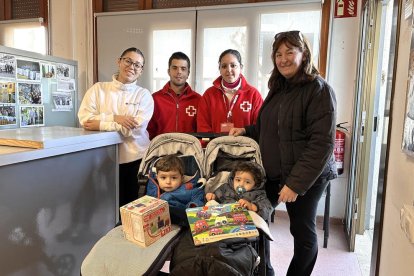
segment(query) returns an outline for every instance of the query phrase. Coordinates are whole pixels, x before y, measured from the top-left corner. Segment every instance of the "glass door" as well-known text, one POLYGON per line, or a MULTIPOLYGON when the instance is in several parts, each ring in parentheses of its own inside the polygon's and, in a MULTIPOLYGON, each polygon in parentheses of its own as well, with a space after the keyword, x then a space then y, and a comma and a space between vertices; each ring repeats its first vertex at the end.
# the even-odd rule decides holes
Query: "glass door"
POLYGON ((361 24, 360 43, 358 67, 357 86, 354 111, 355 115, 353 125, 356 126, 352 136, 352 142, 350 168, 350 173, 347 197, 345 220, 345 231, 348 239, 350 251, 354 251, 355 246, 356 222, 358 217, 359 207, 359 189, 361 189, 361 178, 363 175, 363 169, 365 145, 364 137, 366 130, 365 128, 367 119, 366 116, 366 96, 365 92, 369 87, 371 75, 370 71, 372 67, 370 63, 372 52, 370 49, 372 36, 372 19, 370 13, 370 3, 365 1, 366 5, 362 7, 361 16, 361 24))
POLYGON ((387 96, 391 91, 393 79, 393 67, 395 30, 393 32, 393 14, 395 16, 394 1, 368 1, 362 10, 362 28, 359 64, 359 70, 357 78, 357 92, 355 106, 355 122, 356 130, 353 135, 350 176, 347 198, 345 228, 349 242, 350 251, 355 251, 356 234, 363 235, 370 230, 371 244, 374 230, 374 219, 377 220, 376 215, 376 202, 380 191, 382 191, 383 176, 380 172, 380 162, 386 153, 382 151, 384 138, 388 132, 387 115, 387 96))

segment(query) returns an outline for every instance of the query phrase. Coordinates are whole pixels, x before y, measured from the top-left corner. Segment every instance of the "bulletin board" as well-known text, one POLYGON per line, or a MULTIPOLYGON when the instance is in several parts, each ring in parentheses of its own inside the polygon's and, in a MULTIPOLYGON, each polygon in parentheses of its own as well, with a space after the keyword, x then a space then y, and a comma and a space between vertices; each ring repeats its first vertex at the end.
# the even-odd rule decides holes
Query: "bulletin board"
POLYGON ((0 45, 0 129, 20 128, 46 126, 69 126, 74 127, 78 126, 77 113, 77 61, 69 60, 11 48, 0 45))

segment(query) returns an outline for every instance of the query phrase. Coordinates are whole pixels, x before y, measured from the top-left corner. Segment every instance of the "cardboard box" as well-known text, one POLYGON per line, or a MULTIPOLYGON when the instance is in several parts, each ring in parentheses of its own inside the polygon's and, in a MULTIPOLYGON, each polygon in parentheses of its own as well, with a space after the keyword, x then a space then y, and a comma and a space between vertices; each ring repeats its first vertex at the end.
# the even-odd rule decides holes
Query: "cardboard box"
POLYGON ((120 210, 123 229, 126 239, 135 243, 141 246, 146 247, 150 245, 171 231, 171 223, 168 203, 163 200, 148 196, 144 196, 121 207, 120 210))

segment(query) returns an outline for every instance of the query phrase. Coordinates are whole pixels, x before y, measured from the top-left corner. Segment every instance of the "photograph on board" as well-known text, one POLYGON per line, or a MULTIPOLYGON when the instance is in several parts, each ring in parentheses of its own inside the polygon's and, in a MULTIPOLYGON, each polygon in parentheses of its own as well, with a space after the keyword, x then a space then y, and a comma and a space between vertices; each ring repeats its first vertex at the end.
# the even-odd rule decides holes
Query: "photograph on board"
POLYGON ((60 79, 74 79, 75 77, 74 70, 74 66, 66 64, 60 63, 61 64, 57 64, 57 78, 60 79))
POLYGON ((15 56, 7 54, 1 54, 0 52, 0 78, 15 78, 16 76, 16 60, 15 56))
POLYGON ((11 81, 4 81, 0 80, 0 103, 4 103, 11 104, 16 103, 16 83, 11 81))
POLYGON ((53 111, 71 111, 73 108, 73 104, 72 93, 56 93, 56 92, 52 94, 52 95, 54 106, 52 110, 53 111))
POLYGON ((45 126, 44 125, 44 107, 42 106, 21 106, 20 109, 20 127, 45 126))
POLYGON ((16 106, 15 105, 5 104, 0 104, 0 126, 9 125, 16 125, 16 114, 15 110, 16 106))
POLYGON ((56 79, 56 65, 48 63, 42 63, 41 66, 42 78, 55 79, 56 79))
POLYGON ((40 66, 39 62, 32 61, 20 59, 17 59, 17 79, 22 80, 36 80, 40 81, 41 77, 40 70, 40 66))
POLYGON ((41 84, 39 83, 18 83, 18 91, 19 103, 22 104, 42 104, 42 95, 41 84))

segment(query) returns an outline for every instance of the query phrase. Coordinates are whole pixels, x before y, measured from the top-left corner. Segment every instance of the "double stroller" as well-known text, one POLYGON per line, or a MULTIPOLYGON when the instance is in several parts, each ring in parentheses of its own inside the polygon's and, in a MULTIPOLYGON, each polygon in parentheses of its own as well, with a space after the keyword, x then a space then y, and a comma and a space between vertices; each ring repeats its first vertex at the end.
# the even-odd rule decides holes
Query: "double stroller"
MULTIPOLYGON (((209 269, 216 269, 221 267, 213 264, 232 265, 233 274, 220 273, 224 275, 265 275, 266 268, 265 261, 265 239, 271 239, 271 235, 268 230, 263 231, 259 228, 259 237, 251 239, 232 238, 218 243, 217 247, 213 248, 209 245, 195 246, 183 241, 191 239, 191 233, 188 227, 173 225, 173 230, 148 248, 142 248, 132 243, 123 238, 121 225, 115 228, 97 242, 82 263, 81 275, 158 275, 166 260, 171 259, 169 270, 171 275, 182 275, 184 259, 192 258, 191 264, 197 263, 198 268, 194 275, 201 275, 200 271, 204 271, 203 275, 210 275, 209 269), (211 256, 205 260, 200 260, 204 257, 197 253, 203 246, 210 246, 202 253, 211 256), (234 259, 238 256, 245 256, 244 260, 234 259), (240 261, 244 262, 243 267, 237 267, 240 261), (246 262, 252 263, 250 267, 246 268, 246 262), (175 254, 184 252, 190 254, 175 254), (216 258, 210 257, 217 254, 216 258)), ((166 133, 153 138, 140 166, 138 174, 140 183, 154 181, 151 175, 156 161, 163 156, 173 154, 177 155, 185 163, 185 176, 186 182, 192 182, 194 189, 205 189, 205 192, 213 192, 216 188, 225 183, 236 161, 251 161, 262 165, 260 150, 256 142, 250 138, 225 136, 219 137, 210 141, 204 151, 199 140, 192 135, 181 133, 166 133)))

